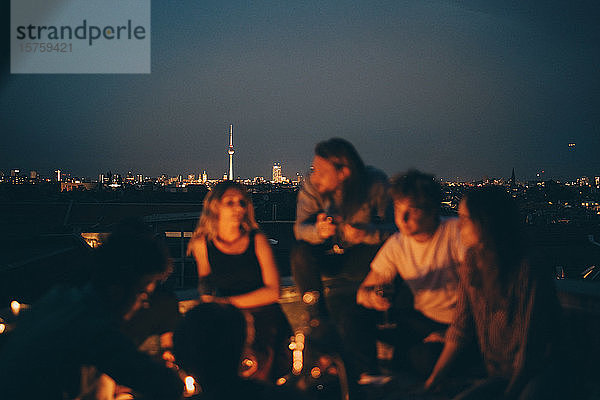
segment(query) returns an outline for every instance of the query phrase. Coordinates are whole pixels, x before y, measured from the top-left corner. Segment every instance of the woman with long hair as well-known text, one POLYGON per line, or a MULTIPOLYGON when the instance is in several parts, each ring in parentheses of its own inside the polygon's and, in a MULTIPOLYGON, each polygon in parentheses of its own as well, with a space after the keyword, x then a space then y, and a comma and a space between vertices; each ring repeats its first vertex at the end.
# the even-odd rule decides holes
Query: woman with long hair
POLYGON ((444 349, 425 385, 426 390, 437 386, 464 345, 475 340, 479 347, 487 372, 487 377, 458 395, 457 399, 479 399, 516 398, 520 399, 555 398, 559 392, 553 384, 558 381, 560 362, 558 344, 560 307, 549 274, 544 274, 532 261, 527 252, 516 202, 502 187, 491 187, 470 191, 459 205, 460 232, 463 245, 468 249, 465 262, 459 269, 459 292, 455 320, 448 330, 444 349))
POLYGON ((271 247, 265 235, 259 231, 254 216, 254 211, 250 196, 244 186, 232 181, 225 181, 216 185, 206 197, 201 217, 188 246, 188 252, 194 255, 197 265, 202 301, 227 302, 242 310, 252 322, 254 337, 251 346, 258 360, 258 372, 252 376, 264 380, 275 380, 289 372, 291 364, 288 346, 291 328, 278 302, 280 286, 279 275, 271 247))

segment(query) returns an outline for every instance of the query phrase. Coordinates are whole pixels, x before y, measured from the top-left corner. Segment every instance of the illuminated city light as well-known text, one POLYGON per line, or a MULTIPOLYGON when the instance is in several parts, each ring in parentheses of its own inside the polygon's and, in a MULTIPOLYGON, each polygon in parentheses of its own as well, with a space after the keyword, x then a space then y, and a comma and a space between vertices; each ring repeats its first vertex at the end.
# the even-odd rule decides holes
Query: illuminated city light
POLYGON ((283 181, 282 171, 281 164, 277 162, 275 162, 274 164, 273 162, 272 173, 272 182, 275 183, 282 183, 283 181))

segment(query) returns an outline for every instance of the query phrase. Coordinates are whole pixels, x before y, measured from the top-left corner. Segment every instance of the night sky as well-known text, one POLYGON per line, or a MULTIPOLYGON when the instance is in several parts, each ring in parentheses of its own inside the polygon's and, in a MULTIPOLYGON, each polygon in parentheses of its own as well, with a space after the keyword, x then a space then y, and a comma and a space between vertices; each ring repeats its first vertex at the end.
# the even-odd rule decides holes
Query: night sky
POLYGON ((261 2, 177 0, 152 2, 152 73, 148 75, 9 75, 10 1, 4 0, 0 10, 2 25, 2 67, 0 79, 0 168, 6 175, 12 168, 48 174, 55 169, 94 178, 104 171, 142 173, 153 176, 208 172, 210 178, 221 177, 227 169, 228 124, 234 124, 235 176, 269 176, 272 162, 281 162, 286 177, 307 170, 316 142, 338 135, 352 141, 368 164, 375 165, 391 175, 413 166, 445 178, 509 177, 513 167, 519 179, 530 179, 543 169, 547 178, 561 179, 583 175, 600 176, 600 4, 596 1, 429 1, 425 0, 345 2, 341 1, 261 2))

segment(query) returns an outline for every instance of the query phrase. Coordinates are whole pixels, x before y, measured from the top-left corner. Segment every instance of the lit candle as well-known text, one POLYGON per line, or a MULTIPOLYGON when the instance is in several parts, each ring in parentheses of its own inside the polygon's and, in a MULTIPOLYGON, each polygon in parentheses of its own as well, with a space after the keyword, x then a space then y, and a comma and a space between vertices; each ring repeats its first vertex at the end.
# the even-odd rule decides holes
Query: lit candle
POLYGON ((184 380, 185 384, 186 392, 186 394, 191 395, 195 393, 195 379, 191 376, 186 376, 184 380))
POLYGON ((14 315, 18 315, 20 311, 21 307, 21 305, 18 301, 14 300, 13 300, 10 305, 12 311, 14 315))

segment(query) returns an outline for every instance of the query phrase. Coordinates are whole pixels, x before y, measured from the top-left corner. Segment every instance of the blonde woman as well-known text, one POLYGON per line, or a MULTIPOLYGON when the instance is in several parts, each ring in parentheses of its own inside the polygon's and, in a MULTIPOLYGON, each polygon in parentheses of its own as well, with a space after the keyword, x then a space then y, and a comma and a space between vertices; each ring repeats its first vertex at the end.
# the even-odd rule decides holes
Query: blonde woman
POLYGON ((255 333, 252 347, 259 361, 259 370, 254 377, 273 381, 288 373, 291 365, 287 348, 291 331, 289 324, 278 302, 279 294, 279 275, 271 247, 265 235, 259 231, 254 216, 254 210, 249 194, 243 185, 230 181, 218 183, 205 198, 203 211, 188 248, 188 253, 192 254, 196 260, 203 301, 228 302, 244 311, 252 317, 255 333), (212 291, 210 295, 206 295, 206 287, 212 291))

